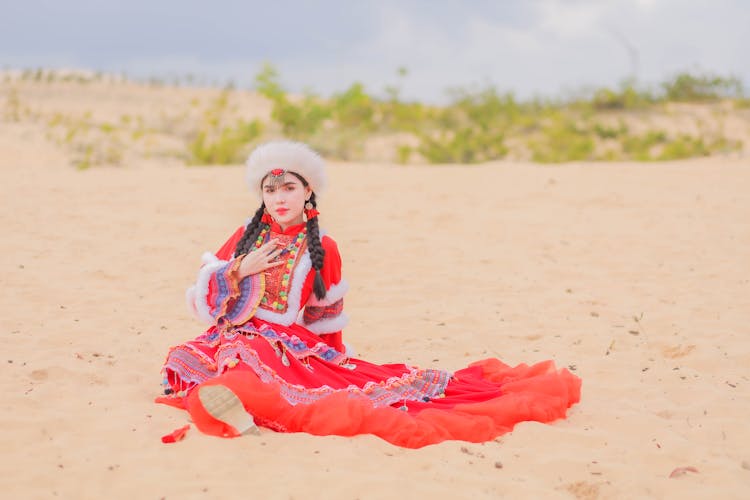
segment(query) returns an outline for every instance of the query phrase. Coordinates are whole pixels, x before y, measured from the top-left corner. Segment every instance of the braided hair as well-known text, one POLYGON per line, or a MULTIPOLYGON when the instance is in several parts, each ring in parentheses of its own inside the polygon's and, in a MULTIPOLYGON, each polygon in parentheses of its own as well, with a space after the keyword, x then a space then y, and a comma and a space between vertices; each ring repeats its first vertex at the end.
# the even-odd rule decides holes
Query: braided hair
MULTIPOLYGON (((308 219, 306 224, 308 239, 308 247, 313 269, 315 269, 315 275, 313 285, 313 291, 318 301, 326 297, 326 288, 321 273, 321 269, 323 266, 325 251, 322 247, 317 216, 308 219)), ((315 209, 318 206, 313 192, 309 201, 315 209)))
MULTIPOLYGON (((318 217, 313 217, 308 219, 306 224, 308 245, 308 249, 315 274, 313 285, 313 293, 318 300, 322 300, 326 295, 326 289, 321 273, 324 261, 325 252, 322 246, 319 232, 318 217)), ((242 237, 238 242, 234 253, 235 257, 248 253, 253 250, 254 245, 259 235, 263 229, 270 227, 267 223, 262 222, 262 218, 266 208, 263 201, 246 227, 242 237)), ((302 177, 294 172, 288 172, 300 180, 305 187, 309 186, 308 182, 302 177)), ((317 207, 316 197, 314 191, 309 200, 314 209, 317 207)))
POLYGON ((253 248, 254 244, 260 233, 268 224, 260 222, 265 211, 265 205, 262 201, 260 208, 255 213, 253 217, 246 227, 242 237, 237 244, 234 256, 237 257, 244 254, 248 254, 253 248))

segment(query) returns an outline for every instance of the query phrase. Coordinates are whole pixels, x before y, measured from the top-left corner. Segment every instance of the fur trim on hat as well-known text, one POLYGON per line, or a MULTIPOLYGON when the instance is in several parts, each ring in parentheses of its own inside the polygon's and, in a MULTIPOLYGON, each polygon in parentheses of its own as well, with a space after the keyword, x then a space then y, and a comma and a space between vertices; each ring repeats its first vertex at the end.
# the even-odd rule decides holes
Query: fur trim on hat
POLYGON ((291 141, 273 141, 258 146, 249 156, 246 162, 246 179, 252 192, 257 195, 261 195, 261 183, 264 177, 272 170, 281 169, 298 174, 306 180, 318 198, 325 188, 327 181, 324 161, 320 155, 304 143, 291 141))

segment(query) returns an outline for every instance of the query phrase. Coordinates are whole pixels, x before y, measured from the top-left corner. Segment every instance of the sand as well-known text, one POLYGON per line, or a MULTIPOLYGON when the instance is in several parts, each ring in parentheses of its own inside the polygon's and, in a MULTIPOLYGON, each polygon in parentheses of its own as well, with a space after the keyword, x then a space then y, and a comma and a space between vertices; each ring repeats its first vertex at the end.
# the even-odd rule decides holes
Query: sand
POLYGON ((75 171, 66 160, 18 127, 0 138, 0 182, 3 267, 0 330, 3 346, 0 490, 4 498, 583 498, 745 498, 750 490, 750 194, 750 171, 746 161, 713 159, 662 164, 572 164, 550 167, 519 163, 435 167, 337 163, 330 166, 332 189, 321 199, 322 224, 338 242, 351 288, 345 306, 352 320, 344 335, 366 359, 456 369, 475 359, 494 356, 512 364, 552 359, 583 377, 582 401, 570 410, 568 419, 551 424, 521 423, 511 433, 484 444, 449 442, 416 450, 400 449, 370 435, 347 438, 265 432, 259 437, 225 440, 202 435, 193 428, 182 442, 166 445, 159 438, 188 422, 186 413, 152 403, 159 390, 159 369, 169 346, 199 335, 203 327, 187 313, 182 293, 194 277, 202 251, 217 248, 257 205, 244 188, 242 167, 190 168, 153 164, 75 171), (689 465, 697 470, 670 479, 673 469, 689 465))

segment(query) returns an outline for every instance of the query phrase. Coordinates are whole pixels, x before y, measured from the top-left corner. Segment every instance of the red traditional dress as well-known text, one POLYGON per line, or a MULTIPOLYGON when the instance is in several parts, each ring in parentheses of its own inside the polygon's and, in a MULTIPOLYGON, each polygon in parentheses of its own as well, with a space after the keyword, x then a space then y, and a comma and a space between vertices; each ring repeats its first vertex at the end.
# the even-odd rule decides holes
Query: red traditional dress
POLYGON ((260 233, 256 248, 271 238, 278 238, 286 247, 282 256, 287 263, 238 281, 236 274, 241 259, 232 257, 245 228, 241 226, 215 254, 205 253, 196 284, 187 291, 187 302, 196 315, 211 325, 199 338, 171 348, 164 366, 165 395, 156 401, 187 409, 200 431, 219 436, 237 436, 235 429, 206 413, 194 389, 199 385, 221 384, 230 388, 259 425, 278 431, 347 436, 369 433, 401 446, 416 448, 446 440, 486 441, 511 430, 516 423, 529 420, 548 422, 564 417, 568 408, 579 400, 581 380, 565 369, 557 370, 551 361, 510 367, 495 359, 480 360, 454 373, 399 364, 378 365, 348 355, 340 335, 347 318, 343 312, 343 298, 348 286, 341 276, 341 262, 336 243, 326 235, 320 240, 326 256, 321 271, 328 294, 319 301, 312 292, 314 272, 307 247, 304 223, 283 230, 275 224, 260 233))

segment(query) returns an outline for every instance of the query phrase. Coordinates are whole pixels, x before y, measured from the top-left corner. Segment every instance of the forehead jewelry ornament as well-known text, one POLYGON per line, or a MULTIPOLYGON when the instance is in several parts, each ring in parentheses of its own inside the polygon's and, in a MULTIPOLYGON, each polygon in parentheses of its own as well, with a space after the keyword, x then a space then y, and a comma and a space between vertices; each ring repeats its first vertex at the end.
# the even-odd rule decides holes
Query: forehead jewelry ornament
POLYGON ((269 174, 270 178, 269 179, 269 185, 276 189, 283 184, 286 172, 285 170, 276 168, 270 171, 269 174))

